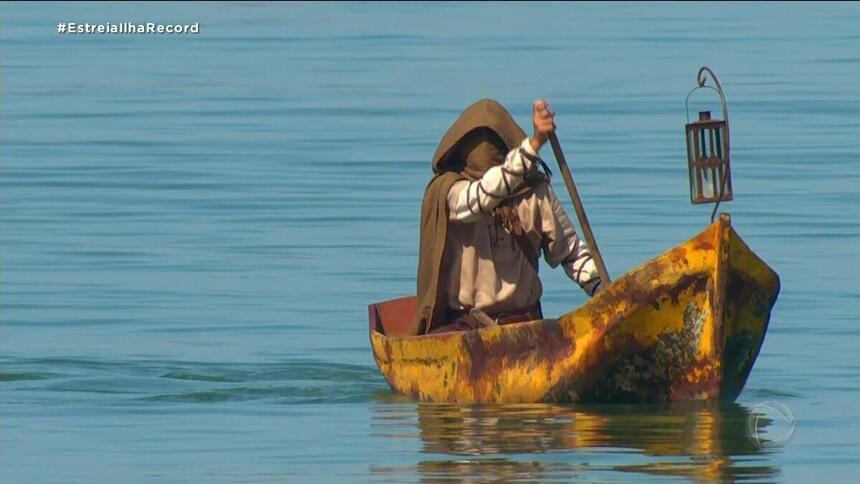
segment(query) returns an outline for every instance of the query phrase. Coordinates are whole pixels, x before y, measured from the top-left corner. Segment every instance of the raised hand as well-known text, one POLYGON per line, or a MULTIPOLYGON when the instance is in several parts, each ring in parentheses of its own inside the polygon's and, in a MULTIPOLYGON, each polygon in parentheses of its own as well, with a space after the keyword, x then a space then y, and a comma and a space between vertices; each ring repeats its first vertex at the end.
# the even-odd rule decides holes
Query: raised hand
POLYGON ((537 152, 547 141, 550 133, 555 130, 554 113, 550 108, 546 100, 536 100, 533 104, 533 135, 530 140, 531 147, 537 152))

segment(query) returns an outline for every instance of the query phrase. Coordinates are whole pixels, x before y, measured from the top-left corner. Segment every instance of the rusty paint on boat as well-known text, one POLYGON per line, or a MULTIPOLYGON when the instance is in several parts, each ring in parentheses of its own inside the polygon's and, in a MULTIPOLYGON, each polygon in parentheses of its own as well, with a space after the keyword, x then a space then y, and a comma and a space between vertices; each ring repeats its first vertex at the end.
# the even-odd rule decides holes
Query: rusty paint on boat
POLYGON ((743 387, 759 352, 779 289, 779 276, 753 253, 733 229, 726 214, 695 237, 625 274, 581 307, 556 319, 548 319, 469 331, 416 336, 397 335, 398 329, 414 316, 414 297, 370 305, 370 338, 375 360, 393 391, 427 401, 462 403, 600 402, 644 402, 735 399, 743 387))

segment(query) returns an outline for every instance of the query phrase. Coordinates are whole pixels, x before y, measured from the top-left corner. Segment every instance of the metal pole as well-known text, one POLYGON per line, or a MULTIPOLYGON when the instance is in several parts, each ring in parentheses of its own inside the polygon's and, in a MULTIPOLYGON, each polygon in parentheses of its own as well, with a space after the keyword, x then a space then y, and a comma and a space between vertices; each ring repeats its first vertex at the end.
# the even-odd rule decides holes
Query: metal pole
POLYGON ((599 250, 570 171, 556 134, 553 132, 549 134, 549 139, 574 207, 587 244, 600 276, 603 287, 607 287, 611 282, 610 278, 599 250))

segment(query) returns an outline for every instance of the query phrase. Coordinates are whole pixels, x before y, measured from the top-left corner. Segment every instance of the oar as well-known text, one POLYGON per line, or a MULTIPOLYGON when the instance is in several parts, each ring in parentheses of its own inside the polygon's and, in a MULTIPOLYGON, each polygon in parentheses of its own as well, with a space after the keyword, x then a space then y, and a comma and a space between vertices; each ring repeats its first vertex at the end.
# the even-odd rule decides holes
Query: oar
POLYGON ((601 284, 605 289, 611 282, 610 278, 599 250, 570 171, 558 139, 555 132, 551 132, 549 138, 553 151, 558 163, 568 191, 572 201, 581 227, 591 254, 596 266, 601 279, 601 284))

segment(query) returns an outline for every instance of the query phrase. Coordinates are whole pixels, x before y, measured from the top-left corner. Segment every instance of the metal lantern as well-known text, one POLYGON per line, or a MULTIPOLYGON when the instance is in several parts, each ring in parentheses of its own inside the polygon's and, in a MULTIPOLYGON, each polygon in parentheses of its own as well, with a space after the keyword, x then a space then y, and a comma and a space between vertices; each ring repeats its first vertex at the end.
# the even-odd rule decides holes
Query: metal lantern
POLYGON ((733 200, 730 165, 730 143, 727 108, 722 88, 716 76, 708 67, 702 67, 697 74, 697 87, 690 91, 685 104, 687 111, 686 138, 691 200, 692 204, 712 203, 733 200), (712 89, 719 94, 723 113, 723 119, 713 119, 710 111, 699 112, 698 120, 689 122, 689 99, 693 92, 702 88, 712 89), (717 88, 705 85, 705 73, 709 74, 717 88))

